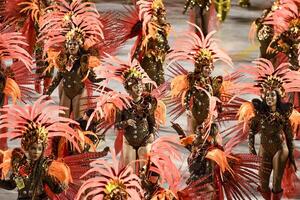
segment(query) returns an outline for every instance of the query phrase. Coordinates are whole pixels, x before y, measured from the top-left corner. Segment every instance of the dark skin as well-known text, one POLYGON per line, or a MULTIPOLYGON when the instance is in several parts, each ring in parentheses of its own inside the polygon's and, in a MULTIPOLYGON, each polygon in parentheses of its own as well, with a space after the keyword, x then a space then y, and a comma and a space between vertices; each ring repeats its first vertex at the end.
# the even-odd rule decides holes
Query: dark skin
POLYGON ((278 93, 274 91, 269 90, 265 91, 263 101, 253 100, 253 104, 255 108, 255 117, 253 117, 250 124, 249 143, 249 151, 254 154, 257 154, 254 147, 255 139, 255 134, 261 133, 261 143, 259 153, 263 160, 259 174, 262 176, 260 190, 263 192, 269 192, 269 181, 272 170, 273 172, 273 192, 278 193, 282 191, 281 184, 282 179, 285 167, 288 161, 288 159, 296 171, 296 167, 293 152, 294 147, 291 124, 289 118, 292 108, 290 104, 282 104, 280 99, 278 97, 278 93))
POLYGON ((19 192, 18 199, 29 199, 42 200, 47 199, 47 195, 44 189, 44 185, 46 185, 56 194, 60 193, 67 187, 62 183, 61 183, 54 177, 48 174, 47 168, 51 163, 53 161, 43 156, 44 152, 44 143, 34 142, 27 149, 26 153, 21 149, 17 148, 13 150, 12 155, 12 162, 11 160, 12 168, 12 174, 8 180, 0 180, 0 188, 11 190, 15 189, 17 187, 19 192))

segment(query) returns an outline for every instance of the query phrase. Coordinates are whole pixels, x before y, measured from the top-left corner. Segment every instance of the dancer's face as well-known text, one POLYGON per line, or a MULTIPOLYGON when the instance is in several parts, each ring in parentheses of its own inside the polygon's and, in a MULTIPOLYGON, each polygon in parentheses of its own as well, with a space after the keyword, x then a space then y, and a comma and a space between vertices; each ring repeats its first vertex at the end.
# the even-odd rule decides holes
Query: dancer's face
POLYGON ((38 142, 34 143, 29 147, 28 151, 29 159, 33 161, 34 161, 38 160, 41 156, 43 152, 43 144, 41 143, 36 143, 38 142))
POLYGON ((205 65, 202 70, 202 75, 203 73, 204 77, 209 77, 211 74, 214 68, 213 65, 205 65))
POLYGON ((276 106, 277 100, 277 94, 275 90, 269 90, 265 92, 265 96, 266 104, 270 107, 276 106))
POLYGON ((166 23, 166 12, 165 8, 161 8, 157 10, 157 16, 156 16, 159 23, 162 24, 166 23))
POLYGON ((136 83, 137 84, 132 85, 131 90, 131 94, 133 97, 137 97, 141 96, 144 90, 144 87, 142 82, 140 81, 136 83))
POLYGON ((71 40, 67 42, 66 46, 69 54, 72 55, 77 55, 79 52, 80 45, 79 44, 76 40, 71 40))

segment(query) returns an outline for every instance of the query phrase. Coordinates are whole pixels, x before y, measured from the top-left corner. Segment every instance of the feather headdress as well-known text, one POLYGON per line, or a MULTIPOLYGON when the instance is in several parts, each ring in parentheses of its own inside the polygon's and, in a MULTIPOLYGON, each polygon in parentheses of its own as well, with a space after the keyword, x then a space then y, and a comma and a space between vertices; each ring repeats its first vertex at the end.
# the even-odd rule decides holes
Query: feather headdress
POLYGON ((190 61, 195 64, 198 63, 202 65, 208 64, 212 64, 217 61, 220 60, 227 64, 227 65, 232 66, 233 64, 231 59, 224 51, 220 49, 215 39, 211 37, 217 32, 215 31, 210 32, 205 38, 200 28, 196 24, 188 23, 193 26, 198 30, 199 34, 197 34, 192 31, 185 33, 183 38, 177 41, 175 50, 166 57, 169 61, 169 65, 176 61, 182 60, 183 61, 185 60, 190 61))
POLYGON ((53 11, 44 15, 41 20, 40 25, 41 36, 40 41, 46 40, 45 43, 44 53, 48 51, 50 47, 51 48, 59 48, 63 47, 65 42, 71 39, 75 39, 81 43, 86 49, 94 45, 103 38, 102 24, 99 18, 100 16, 98 12, 94 3, 88 2, 83 2, 80 0, 73 1, 70 5, 64 0, 58 0, 58 4, 48 7, 53 11))
POLYGON ((141 80, 144 84, 152 84, 156 87, 157 86, 155 82, 151 80, 147 74, 144 70, 138 63, 137 61, 130 61, 131 59, 129 58, 129 62, 125 62, 121 60, 116 57, 111 56, 107 54, 108 59, 104 61, 106 61, 107 67, 106 65, 106 70, 110 71, 111 74, 113 74, 111 78, 116 80, 124 84, 133 78, 133 79, 137 79, 141 80))
POLYGON ((266 24, 270 24, 274 26, 275 34, 279 35, 285 31, 293 27, 300 28, 300 15, 299 11, 300 1, 298 0, 285 0, 281 2, 280 3, 279 8, 275 10, 266 18, 265 22, 266 24))
POLYGON ((139 9, 139 17, 142 22, 143 20, 143 32, 146 33, 148 23, 152 20, 154 16, 158 15, 158 13, 160 9, 164 10, 165 8, 163 2, 163 0, 140 0, 136 3, 139 9))
POLYGON ((249 75, 253 81, 250 83, 242 83, 236 86, 239 90, 241 94, 249 93, 258 95, 262 92, 269 90, 276 90, 281 97, 284 97, 286 93, 295 92, 300 92, 299 82, 300 84, 300 73, 296 71, 288 69, 289 63, 282 63, 275 69, 273 65, 269 60, 262 58, 252 61, 256 66, 246 66, 239 69, 238 71, 249 75))
POLYGON ((91 163, 93 167, 81 177, 84 177, 92 175, 92 177, 85 181, 79 190, 78 194, 76 199, 82 199, 84 194, 84 199, 95 199, 93 200, 102 199, 113 199, 118 197, 122 197, 129 200, 138 200, 142 199, 142 191, 140 180, 138 176, 134 174, 133 169, 129 166, 119 169, 119 162, 116 158, 116 156, 112 150, 112 164, 105 160, 97 160, 91 163))
POLYGON ((4 106, 0 111, 4 113, 0 117, 0 129, 4 128, 8 131, 1 134, 0 138, 7 138, 16 139, 20 138, 22 146, 26 151, 33 142, 40 142, 46 145, 49 138, 57 136, 63 137, 72 143, 79 150, 76 140, 80 140, 78 135, 69 125, 76 122, 70 119, 57 116, 61 113, 64 112, 62 107, 50 104, 54 102, 50 100, 45 100, 47 96, 42 96, 32 105, 21 106, 19 105, 12 105, 4 106))

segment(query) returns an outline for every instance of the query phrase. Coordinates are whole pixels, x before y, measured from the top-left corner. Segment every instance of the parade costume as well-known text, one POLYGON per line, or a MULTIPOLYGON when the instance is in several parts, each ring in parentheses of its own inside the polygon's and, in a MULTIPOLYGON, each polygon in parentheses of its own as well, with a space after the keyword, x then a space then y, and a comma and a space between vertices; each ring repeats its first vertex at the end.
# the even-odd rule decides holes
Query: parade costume
POLYGON ((46 9, 54 3, 52 0, 13 0, 11 1, 6 1, 4 5, 4 18, 9 21, 16 31, 20 31, 24 35, 29 46, 26 47, 27 51, 32 55, 36 62, 36 66, 35 71, 37 77, 35 81, 35 88, 36 92, 41 93, 42 85, 41 86, 43 80, 43 90, 45 91, 48 87, 50 85, 53 74, 53 71, 45 71, 47 64, 43 58, 43 42, 38 42, 39 32, 39 22, 42 16, 51 11, 51 9, 46 9))
POLYGON ((97 67, 100 63, 97 55, 98 55, 92 47, 95 43, 103 38, 102 27, 101 22, 98 20, 99 16, 94 4, 88 3, 81 3, 81 1, 73 1, 70 5, 63 1, 60 1, 60 4, 53 6, 54 11, 44 16, 41 24, 41 39, 45 40, 44 52, 48 52, 48 58, 50 63, 58 69, 58 72, 53 80, 46 93, 47 95, 51 95, 54 90, 60 83, 62 80, 62 88, 60 92, 60 105, 70 108, 66 113, 67 118, 73 113, 73 118, 76 119, 82 115, 82 110, 86 110, 82 107, 86 104, 87 91, 85 83, 88 80, 94 83, 100 82, 104 79, 98 78, 97 79, 92 67, 97 67))
POLYGON ((286 57, 281 50, 274 51, 275 46, 276 42, 273 41, 278 39, 279 34, 280 24, 284 23, 286 26, 286 20, 281 18, 279 13, 288 13, 290 9, 292 12, 298 9, 297 6, 296 1, 292 0, 277 0, 272 4, 271 8, 265 9, 261 17, 256 20, 252 25, 250 33, 251 38, 255 32, 257 38, 260 43, 260 57, 271 60, 273 64, 277 65, 284 61, 285 61, 286 57), (275 19, 280 20, 276 22, 271 19, 275 19))
POLYGON ((262 58, 252 62, 257 66, 243 67, 238 71, 249 74, 254 81, 250 83, 239 83, 239 92, 242 94, 248 93, 261 95, 262 100, 253 98, 252 102, 246 102, 241 106, 238 117, 241 122, 239 126, 240 128, 230 140, 227 144, 227 148, 232 148, 248 137, 249 139, 249 151, 256 156, 256 151, 254 146, 255 142, 255 134, 261 133, 261 141, 259 155, 262 159, 259 174, 261 177, 259 191, 265 199, 281 199, 283 192, 292 193, 297 192, 289 190, 293 187, 294 183, 285 183, 286 188, 282 188, 283 175, 285 170, 289 170, 291 174, 295 174, 295 168, 296 170, 294 155, 293 130, 292 125, 296 127, 298 123, 296 111, 291 103, 285 103, 281 100, 287 93, 297 91, 300 89, 298 86, 300 79, 299 73, 288 69, 289 63, 283 63, 275 69, 270 61, 262 58), (269 187, 270 175, 273 170, 273 184, 272 193, 269 187))
MULTIPOLYGON (((132 59, 137 59, 141 66, 152 80, 155 81, 158 86, 165 82, 163 65, 167 54, 170 49, 167 39, 171 28, 170 24, 166 22, 166 10, 162 0, 138 0, 135 4, 135 8, 126 8, 130 13, 122 18, 126 34, 124 39, 127 40, 133 37, 137 37, 137 38, 131 52, 132 59)), ((149 93, 154 88, 152 88, 148 84, 147 89, 149 93)))
POLYGON ((86 153, 78 155, 65 157, 60 160, 55 160, 49 155, 51 146, 47 147, 48 142, 51 142, 50 138, 58 136, 64 138, 72 144, 79 152, 80 150, 78 143, 82 141, 79 135, 70 125, 77 123, 65 117, 59 117, 58 113, 63 112, 61 107, 52 105, 53 101, 45 101, 46 95, 36 101, 32 106, 28 105, 24 107, 16 105, 5 106, 1 111, 4 113, 1 117, 1 121, 0 128, 5 127, 8 131, 0 135, 1 138, 21 139, 21 148, 17 148, 4 152, 4 159, 1 165, 3 178, 0 182, 0 187, 11 190, 18 187, 18 199, 22 200, 37 199, 74 199, 81 184, 80 176, 88 170, 90 162, 106 155, 108 150, 97 153, 86 153), (60 193, 65 190, 67 193, 60 193))
MULTIPOLYGON (((295 0, 291 0, 286 2, 285 6, 273 12, 266 23, 271 24, 274 28, 274 37, 272 42, 270 45, 270 51, 279 54, 283 54, 285 61, 287 61, 291 64, 290 69, 298 71, 300 66, 299 61, 299 52, 300 30, 299 32, 300 26, 300 18, 299 11, 300 1, 295 0)), ((299 93, 293 93, 289 95, 290 101, 294 104, 295 108, 299 111, 300 102, 299 99, 299 93)))
MULTIPOLYGON (((0 108, 7 104, 9 96, 12 98, 13 103, 16 103, 17 100, 28 101, 34 92, 29 86, 34 83, 35 78, 32 74, 31 71, 33 67, 32 59, 29 54, 23 47, 27 45, 24 38, 21 33, 13 32, 8 28, 7 24, 0 24, 0 42, 1 46, 0 53, 0 108), (12 59, 16 61, 12 64, 7 63, 12 59)), ((7 148, 6 139, 1 139, 1 148, 6 149, 7 148)), ((0 131, 5 131, 4 129, 0 131)))
POLYGON ((11 153, 11 158, 6 165, 9 169, 2 169, 8 173, 10 169, 12 174, 3 174, 9 176, 9 180, 1 180, 1 187, 5 189, 11 189, 18 188, 18 199, 48 199, 45 188, 48 187, 53 193, 60 193, 65 189, 71 180, 71 177, 69 169, 65 164, 58 161, 55 161, 45 156, 46 147, 48 140, 48 138, 59 135, 73 141, 76 135, 69 125, 72 121, 68 119, 59 117, 56 116, 58 110, 58 106, 50 106, 48 101, 43 101, 46 97, 42 97, 32 106, 26 106, 25 108, 16 105, 6 106, 0 110, 4 113, 1 117, 1 122, 0 126, 8 129, 8 132, 0 134, 1 138, 7 137, 13 139, 21 138, 21 148, 15 148, 11 153))
POLYGON ((215 135, 210 134, 204 146, 203 143, 198 143, 203 139, 198 136, 193 135, 187 136, 186 134, 178 124, 173 124, 172 126, 180 136, 181 144, 191 152, 191 153, 188 159, 190 175, 188 181, 192 181, 196 182, 206 177, 208 177, 202 182, 208 186, 209 184, 214 187, 210 189, 210 198, 215 199, 224 199, 225 197, 228 199, 238 199, 247 197, 249 199, 254 196, 255 186, 258 186, 259 176, 254 172, 258 171, 260 160, 258 156, 247 154, 236 154, 227 149, 224 149, 215 135), (254 170, 249 173, 250 169, 254 170), (209 164, 211 162, 214 164, 209 164))
POLYGON ((112 124, 118 131, 118 135, 115 144, 117 154, 123 148, 122 157, 125 166, 130 163, 130 162, 143 157, 148 152, 152 142, 153 142, 159 122, 165 122, 165 106, 163 102, 158 99, 153 95, 157 90, 155 90, 151 93, 144 92, 145 84, 153 84, 156 86, 155 82, 151 80, 142 68, 138 65, 136 61, 126 63, 114 57, 110 56, 108 60, 106 60, 106 70, 109 69, 110 75, 105 76, 107 80, 116 80, 123 84, 126 90, 129 95, 115 92, 116 91, 111 91, 103 95, 100 94, 99 98, 96 100, 97 106, 95 110, 100 112, 104 120, 102 126, 110 127, 112 124))
MULTIPOLYGON (((226 18, 229 12, 231 5, 231 1, 229 0, 186 0, 186 2, 184 8, 184 14, 188 11, 186 10, 191 10, 190 13, 190 22, 196 24, 201 30, 205 37, 209 32, 216 30, 219 22, 223 22, 226 18)), ((191 30, 192 28, 196 33, 198 32, 197 28, 191 26, 191 30)))
POLYGON ((84 177, 91 177, 85 181, 79 191, 76 199, 90 199, 97 200, 95 199, 113 200, 117 199, 140 200, 142 199, 142 190, 140 180, 138 176, 134 172, 131 166, 122 167, 119 165, 120 163, 116 158, 117 157, 112 150, 112 161, 110 162, 103 160, 97 160, 90 164, 94 167, 86 173, 81 176, 84 177))
MULTIPOLYGON (((177 102, 180 104, 171 111, 171 113, 176 116, 172 119, 178 118, 185 110, 191 115, 192 127, 193 134, 204 123, 207 118, 209 110, 208 110, 210 102, 205 90, 211 95, 221 98, 221 93, 224 93, 223 80, 222 76, 216 77, 211 77, 210 75, 214 67, 213 65, 215 61, 220 60, 226 64, 232 66, 231 58, 218 48, 217 44, 212 37, 215 32, 212 32, 205 37, 198 26, 194 25, 198 30, 200 34, 189 32, 185 34, 186 38, 178 41, 177 44, 177 48, 167 57, 170 61, 169 65, 176 61, 185 60, 192 62, 195 67, 194 72, 188 73, 184 68, 177 64, 173 65, 170 71, 174 71, 176 76, 171 83, 171 94, 172 98, 171 105, 177 102)), ((222 110, 218 101, 218 111, 222 110)))

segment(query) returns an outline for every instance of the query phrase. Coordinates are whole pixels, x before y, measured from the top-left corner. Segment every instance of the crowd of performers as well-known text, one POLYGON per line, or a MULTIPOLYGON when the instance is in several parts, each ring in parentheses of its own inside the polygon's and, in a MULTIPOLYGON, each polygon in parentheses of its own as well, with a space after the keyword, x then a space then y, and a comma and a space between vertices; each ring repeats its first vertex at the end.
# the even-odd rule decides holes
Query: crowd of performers
MULTIPOLYGON (((125 12, 107 11, 98 11, 93 1, 84 0, 0 0, 0 145, 1 173, 0 188, 8 190, 18 189, 18 200, 73 199, 135 200, 142 199, 150 200, 243 199, 257 199, 260 195, 267 200, 278 200, 282 198, 300 199, 300 180, 296 175, 300 153, 293 142, 300 138, 300 74, 299 70, 300 54, 300 0, 275 0, 251 26, 250 36, 260 42, 260 57, 245 66, 236 66, 228 54, 223 50, 214 35, 220 22, 224 21, 229 11, 231 2, 218 0, 187 0, 182 2, 183 14, 190 13, 189 30, 184 33, 172 44, 167 40, 171 30, 163 0, 137 0, 128 5, 125 12), (133 47, 128 52, 128 60, 123 60, 114 55, 131 38, 136 38, 133 47), (167 125, 166 111, 170 115, 173 132, 166 136, 160 136, 160 129, 167 125), (113 131, 116 135, 114 145, 110 148, 105 136, 113 131), (240 145, 248 141, 249 153, 238 153, 240 145), (59 96, 59 104, 53 101, 51 95, 57 87, 59 96), (188 126, 183 128, 179 123, 179 117, 186 118, 188 126), (223 76, 211 76, 217 66, 223 76), (259 152, 255 144, 256 134, 260 134, 259 152), (16 148, 9 149, 8 140, 15 140, 16 148), (120 85, 125 89, 117 90, 111 83, 120 85), (250 95, 257 97, 249 101, 244 98, 250 95)), ((250 0, 239 0, 239 6, 250 7, 250 0)))

